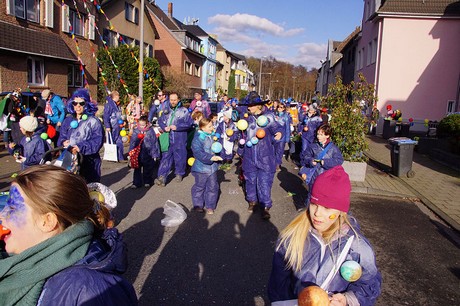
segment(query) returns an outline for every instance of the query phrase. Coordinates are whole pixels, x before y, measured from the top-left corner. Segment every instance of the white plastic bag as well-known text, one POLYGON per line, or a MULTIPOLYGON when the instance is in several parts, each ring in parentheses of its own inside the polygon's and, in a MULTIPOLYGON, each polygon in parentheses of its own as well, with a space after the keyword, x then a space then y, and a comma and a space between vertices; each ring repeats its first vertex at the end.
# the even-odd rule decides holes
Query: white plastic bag
POLYGON ((174 227, 179 225, 187 218, 187 214, 186 213, 181 206, 169 200, 167 200, 163 208, 164 210, 165 218, 161 220, 161 225, 167 227, 174 227))

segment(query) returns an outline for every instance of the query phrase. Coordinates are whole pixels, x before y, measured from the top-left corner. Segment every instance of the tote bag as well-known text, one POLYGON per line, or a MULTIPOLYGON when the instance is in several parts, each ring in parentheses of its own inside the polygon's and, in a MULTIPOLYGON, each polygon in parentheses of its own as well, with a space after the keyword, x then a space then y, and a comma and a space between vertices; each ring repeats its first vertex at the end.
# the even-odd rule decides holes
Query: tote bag
POLYGON ((116 144, 114 144, 111 133, 110 132, 106 132, 106 141, 104 144, 104 151, 103 160, 117 162, 118 160, 117 148, 116 144))

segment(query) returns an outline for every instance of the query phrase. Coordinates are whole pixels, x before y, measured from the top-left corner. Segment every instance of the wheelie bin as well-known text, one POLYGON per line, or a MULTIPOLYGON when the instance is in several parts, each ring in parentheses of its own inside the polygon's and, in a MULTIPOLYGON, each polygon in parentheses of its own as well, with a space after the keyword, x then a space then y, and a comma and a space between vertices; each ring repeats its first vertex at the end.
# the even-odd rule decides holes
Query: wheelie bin
POLYGON ((391 146, 391 160, 392 170, 393 174, 399 177, 408 176, 406 177, 411 178, 415 176, 415 172, 412 170, 413 154, 414 148, 417 143, 417 141, 411 139, 406 137, 394 137, 389 139, 389 142, 391 146))

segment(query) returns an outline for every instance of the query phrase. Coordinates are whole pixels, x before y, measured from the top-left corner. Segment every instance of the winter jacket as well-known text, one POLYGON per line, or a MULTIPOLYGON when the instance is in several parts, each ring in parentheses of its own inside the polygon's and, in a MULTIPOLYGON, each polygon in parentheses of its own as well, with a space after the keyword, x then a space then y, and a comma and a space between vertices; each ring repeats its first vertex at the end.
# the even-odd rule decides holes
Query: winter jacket
POLYGON ((166 126, 175 125, 177 130, 173 131, 171 129, 169 136, 170 142, 170 146, 173 146, 174 144, 183 145, 185 150, 186 143, 187 139, 187 132, 191 129, 193 122, 189 112, 185 107, 176 106, 175 109, 168 108, 164 110, 159 120, 159 124, 162 130, 165 131, 166 126), (170 119, 174 112, 174 118, 170 119))
POLYGON ((211 147, 214 141, 211 134, 208 134, 199 129, 195 134, 191 146, 195 160, 191 169, 192 172, 195 172, 211 174, 217 171, 218 167, 217 163, 211 160, 212 157, 216 155, 216 154, 212 152, 211 147))
POLYGON ((159 143, 154 130, 150 127, 143 131, 138 128, 134 129, 131 139, 130 144, 129 150, 133 149, 139 145, 141 139, 137 136, 140 134, 144 134, 144 136, 139 155, 139 160, 141 164, 145 164, 154 161, 152 160, 160 158, 160 150, 159 143))
POLYGON ((305 242, 301 271, 295 272, 286 268, 286 263, 284 258, 286 250, 284 245, 274 254, 271 274, 268 286, 268 293, 270 302, 296 299, 303 288, 309 283, 313 283, 320 286, 333 268, 335 261, 343 249, 349 237, 354 236, 354 239, 344 261, 352 260, 358 262, 362 268, 362 275, 356 282, 349 282, 344 279, 339 271, 334 277, 326 290, 331 293, 344 293, 347 297, 348 305, 358 305, 357 301, 361 306, 374 305, 381 291, 381 275, 376 265, 374 252, 369 242, 360 232, 359 226, 355 218, 350 217, 350 221, 356 233, 347 225, 343 225, 346 233, 341 236, 337 235, 332 241, 328 247, 325 243, 322 238, 315 229, 311 229, 308 234, 306 244, 305 242))
POLYGON ((41 133, 35 132, 30 138, 25 136, 22 138, 20 143, 16 145, 13 149, 9 149, 10 154, 14 154, 15 151, 19 151, 19 155, 20 155, 26 158, 25 162, 21 163, 21 171, 31 166, 39 164, 46 151, 50 150, 49 144, 43 139, 40 136, 41 133))
POLYGON ((121 234, 114 228, 105 230, 101 237, 93 239, 84 258, 83 258, 74 265, 59 272, 47 280, 44 285, 37 305, 49 306, 58 305, 83 305, 87 306, 112 305, 136 305, 138 304, 136 295, 132 285, 120 275, 127 270, 127 256, 126 247, 122 240, 121 234))
POLYGON ((59 122, 63 123, 65 116, 65 109, 64 104, 62 100, 59 96, 55 95, 53 95, 50 101, 50 105, 52 109, 53 114, 48 115, 48 119, 52 122, 51 123, 55 125, 59 122))
POLYGON ((258 169, 268 172, 275 172, 276 168, 275 155, 275 143, 281 142, 274 139, 274 135, 278 132, 283 133, 283 127, 275 120, 275 116, 264 107, 261 114, 256 116, 250 114, 246 119, 248 123, 248 128, 241 133, 246 142, 242 150, 237 151, 242 153, 243 157, 243 171, 254 171, 258 169), (256 133, 258 129, 265 129, 265 135, 263 138, 259 139, 257 144, 251 146, 247 146, 247 142, 250 142, 253 137, 256 137, 256 133), (259 127, 257 124, 257 118, 262 115, 266 116, 268 120, 268 125, 264 127, 259 127))

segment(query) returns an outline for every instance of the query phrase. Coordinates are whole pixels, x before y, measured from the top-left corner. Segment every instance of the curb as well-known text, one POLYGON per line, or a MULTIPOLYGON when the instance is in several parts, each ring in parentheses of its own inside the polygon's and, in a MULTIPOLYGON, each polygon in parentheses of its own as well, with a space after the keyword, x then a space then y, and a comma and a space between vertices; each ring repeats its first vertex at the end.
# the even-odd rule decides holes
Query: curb
POLYGON ((356 193, 367 194, 382 196, 387 196, 403 198, 413 198, 413 195, 403 194, 391 192, 370 187, 369 187, 352 186, 352 193, 356 193))
MULTIPOLYGON (((408 189, 413 192, 414 195, 429 209, 453 229, 458 232, 460 232, 460 225, 448 215, 440 209, 433 203, 425 197, 419 192, 406 182, 397 176, 396 176, 389 172, 388 174, 392 177, 398 180, 398 182, 405 186, 408 189)), ((368 152, 364 154, 377 166, 382 164, 368 152)), ((380 170, 385 170, 384 168, 380 170)), ((406 195, 402 197, 407 197, 406 195)))

